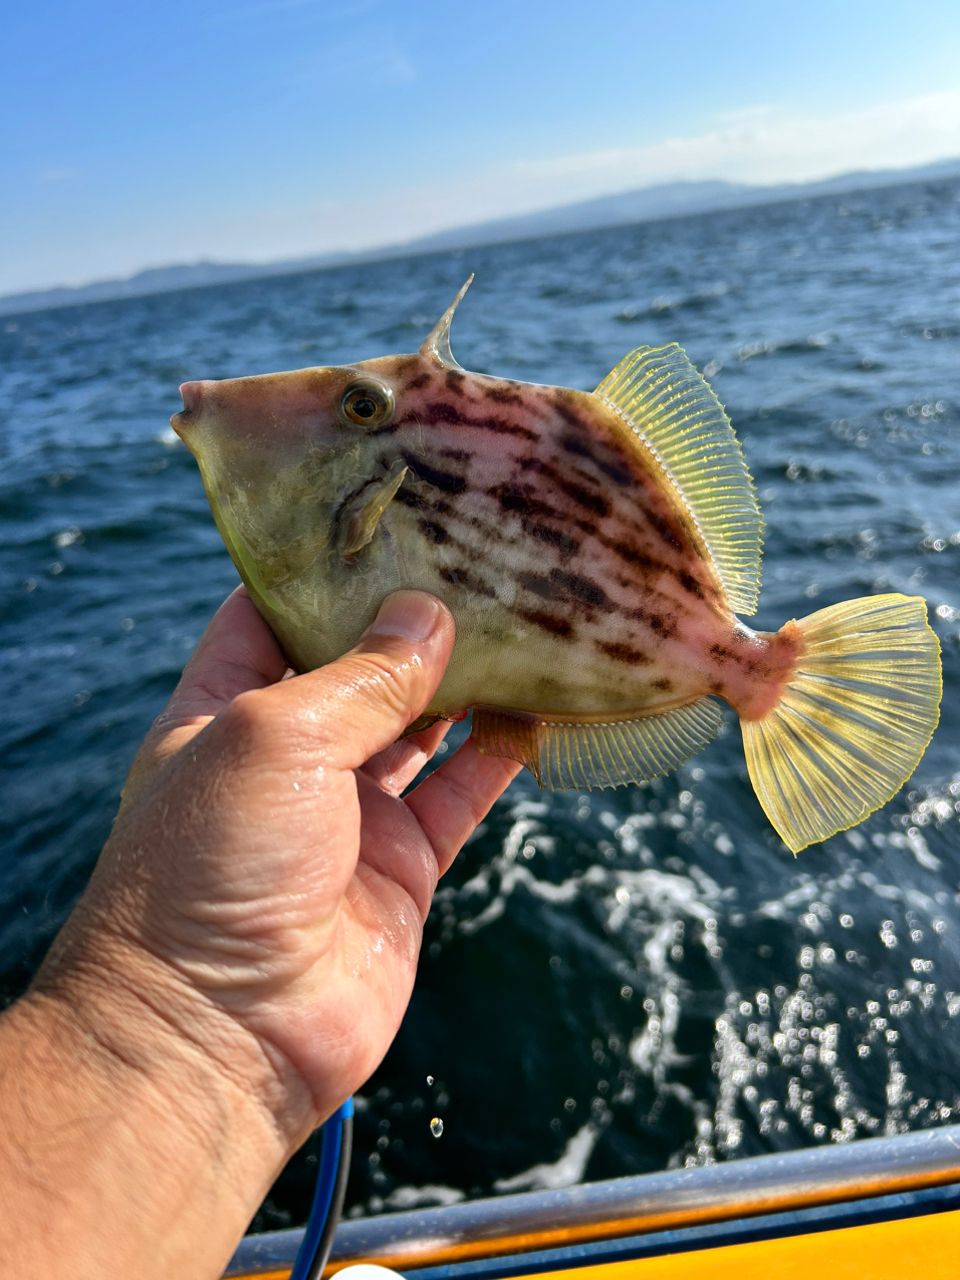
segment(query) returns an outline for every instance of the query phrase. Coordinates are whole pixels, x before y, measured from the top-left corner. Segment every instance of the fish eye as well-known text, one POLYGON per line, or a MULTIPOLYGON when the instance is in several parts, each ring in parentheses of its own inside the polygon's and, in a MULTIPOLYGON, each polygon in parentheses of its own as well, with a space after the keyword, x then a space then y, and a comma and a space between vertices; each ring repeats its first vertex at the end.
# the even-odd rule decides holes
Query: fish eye
POLYGON ((392 417, 394 410, 394 398, 391 390, 382 384, 371 382, 353 383, 343 394, 340 404, 340 415, 346 423, 366 427, 374 427, 383 425, 392 417))

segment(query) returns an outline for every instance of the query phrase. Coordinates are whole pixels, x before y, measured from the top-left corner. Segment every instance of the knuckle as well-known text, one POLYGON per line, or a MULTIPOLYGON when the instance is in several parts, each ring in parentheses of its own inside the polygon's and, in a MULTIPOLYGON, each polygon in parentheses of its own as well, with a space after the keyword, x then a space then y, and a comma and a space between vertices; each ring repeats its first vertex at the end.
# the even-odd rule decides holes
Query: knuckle
POLYGON ((262 696, 263 690, 250 690, 235 697, 223 714, 224 729, 231 735, 247 741, 251 740, 260 741, 267 735, 273 719, 273 715, 268 700, 262 696))
POLYGON ((419 663, 413 656, 399 660, 386 654, 367 653, 360 660, 362 671, 362 684, 366 698, 381 709, 398 716, 406 714, 410 709, 418 681, 419 663))

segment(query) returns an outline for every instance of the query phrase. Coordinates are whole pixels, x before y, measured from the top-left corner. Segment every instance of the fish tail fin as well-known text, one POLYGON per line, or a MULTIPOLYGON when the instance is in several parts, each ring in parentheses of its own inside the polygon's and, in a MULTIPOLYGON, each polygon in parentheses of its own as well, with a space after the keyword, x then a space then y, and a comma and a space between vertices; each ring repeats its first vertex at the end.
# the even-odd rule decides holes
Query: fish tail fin
POLYGON ((857 599, 823 609, 789 626, 801 637, 800 653, 776 704, 757 720, 740 718, 749 775, 760 804, 785 843, 793 852, 854 826, 891 799, 913 773, 937 726, 942 685, 939 642, 928 624, 924 599, 889 594, 857 599))

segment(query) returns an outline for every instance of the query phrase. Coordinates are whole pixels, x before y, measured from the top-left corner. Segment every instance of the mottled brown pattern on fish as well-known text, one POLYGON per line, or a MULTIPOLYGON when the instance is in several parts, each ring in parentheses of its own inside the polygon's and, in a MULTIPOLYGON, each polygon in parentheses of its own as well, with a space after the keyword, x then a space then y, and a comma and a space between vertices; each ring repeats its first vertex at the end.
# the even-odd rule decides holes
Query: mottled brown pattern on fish
MULTIPOLYGON (((531 493, 529 486, 519 487, 511 482, 492 486, 487 490, 505 512, 515 512, 526 518, 523 524, 544 541, 551 541, 549 527, 532 523, 528 517, 554 520, 576 528, 622 560, 632 569, 642 571, 645 587, 650 573, 673 573, 685 591, 703 600, 707 593, 707 586, 696 579, 689 571, 677 569, 643 550, 633 542, 607 537, 597 527, 596 522, 581 516, 573 517, 531 493)), ((579 549, 581 543, 558 531, 557 545, 569 555, 579 549)), ((525 471, 539 470, 550 478, 549 465, 530 464, 521 459, 521 466, 525 471)))
POLYGON ((404 483, 394 497, 393 501, 400 506, 425 511, 429 509, 435 509, 426 494, 419 492, 409 485, 404 483))
POLYGON ((414 355, 406 357, 396 357, 392 372, 395 379, 401 382, 407 379, 421 376, 423 372, 423 361, 419 356, 414 355))
POLYGON ((682 588, 699 599, 703 599, 705 595, 704 587, 694 576, 687 571, 681 570, 676 573, 676 577, 682 588))
POLYGON ((582 604, 608 612, 614 607, 609 597, 602 587, 594 580, 586 576, 556 569, 551 571, 551 577, 565 597, 572 598, 582 604))
POLYGON ((517 612, 520 617, 542 630, 562 639, 571 639, 574 634, 574 629, 568 619, 532 608, 518 608, 517 612))
POLYGON ((537 443, 540 438, 536 432, 503 416, 491 415, 479 416, 468 412, 450 399, 425 403, 418 412, 418 421, 426 426, 452 426, 479 430, 514 436, 531 443, 537 443))
POLYGON ((517 581, 523 588, 542 598, 610 612, 615 607, 602 588, 588 578, 555 568, 547 574, 523 572, 517 575, 517 581))
POLYGON ((585 441, 578 436, 568 434, 561 437, 559 443, 562 449, 570 456, 588 460, 609 479, 621 486, 631 483, 631 476, 627 467, 620 462, 599 456, 585 441))
POLYGON ((632 666, 641 666, 651 665, 653 660, 649 655, 636 648, 622 642, 597 640, 593 642, 597 649, 616 662, 632 666))
POLYGON ((485 398, 501 405, 511 405, 517 407, 523 407, 525 402, 521 393, 507 385, 496 385, 492 384, 485 387, 483 394, 485 398))
POLYGON ((418 526, 428 539, 435 544, 441 544, 447 542, 449 538, 448 532, 445 526, 437 521, 426 519, 422 519, 418 522, 418 526))
POLYGON ((568 558, 576 554, 581 546, 581 542, 573 538, 561 530, 539 523, 524 516, 521 520, 521 527, 524 533, 540 542, 545 543, 568 558))
MULTIPOLYGON (((689 572, 657 555, 647 533, 648 552, 641 544, 643 526, 637 520, 616 520, 616 525, 627 523, 630 530, 607 534, 600 515, 611 511, 602 489, 622 467, 613 449, 601 452, 591 447, 575 451, 579 466, 564 473, 562 456, 551 450, 548 458, 514 455, 518 478, 483 487, 482 494, 493 499, 501 512, 518 520, 519 532, 534 540, 531 558, 539 570, 545 556, 555 554, 561 563, 568 563, 581 554, 595 586, 591 600, 572 599, 557 579, 510 575, 523 592, 538 584, 533 594, 585 611, 602 599, 649 632, 656 643, 676 633, 676 615, 687 610, 689 604, 681 598, 672 601, 658 590, 659 581, 672 575, 684 593, 697 602, 705 597, 708 587, 689 572), (613 553, 622 569, 606 574, 613 594, 598 581, 597 572, 604 564, 603 552, 613 553), (638 611, 631 601, 640 596, 659 599, 659 609, 638 611), (585 468, 595 466, 594 476, 585 468)), ((502 531, 457 510, 465 497, 475 506, 482 496, 471 492, 467 485, 446 525, 467 523, 483 531, 472 551, 482 557, 484 544, 493 545, 503 538, 502 531)), ((554 633, 558 617, 530 608, 526 620, 554 633)), ((457 409, 449 426, 461 425, 467 416, 457 409)), ((569 410, 563 418, 567 428, 574 415, 569 410)), ((586 619, 574 617, 574 629, 586 619)), ((662 529, 657 529, 657 542, 663 542, 662 529)), ((549 439, 548 426, 540 430, 549 439)), ((540 434, 528 427, 529 434, 540 434)))
POLYGON ((466 591, 491 599, 496 597, 495 588, 482 580, 465 567, 455 568, 448 566, 442 566, 439 571, 439 576, 447 583, 466 591))
MULTIPOLYGON (((656 460, 639 455, 622 422, 602 402, 580 393, 469 374, 420 357, 373 360, 341 371, 320 371, 307 380, 286 374, 253 388, 256 411, 264 418, 284 376, 306 418, 324 394, 334 409, 351 378, 378 376, 391 384, 397 406, 394 418, 343 439, 353 452, 337 502, 360 489, 369 476, 387 476, 398 463, 410 469, 381 521, 382 533, 358 557, 381 594, 395 585, 413 585, 439 593, 466 623, 464 652, 477 655, 482 636, 495 637, 499 652, 497 686, 507 705, 543 712, 604 714, 681 701, 715 685, 729 693, 757 655, 721 661, 689 644, 686 636, 711 633, 717 643, 736 650, 729 638, 732 621, 695 528, 658 471, 656 460)), ((457 688, 468 688, 473 657, 451 671, 457 688)), ((352 605, 342 629, 374 608, 361 597, 352 605)), ((362 575, 355 571, 347 587, 363 589, 362 575)), ((304 519, 313 506, 303 501, 304 519)))
POLYGON ((633 622, 649 632, 653 643, 671 639, 676 636, 678 629, 678 619, 676 614, 669 610, 659 611, 655 608, 649 608, 638 607, 626 611, 626 616, 633 622))
POLYGON ((538 456, 532 456, 521 459, 520 466, 525 471, 539 474, 561 493, 571 500, 575 505, 595 516, 605 516, 610 514, 611 507, 609 501, 601 492, 571 480, 559 469, 538 456))
POLYGON ((405 450, 401 453, 402 458, 419 479, 423 480, 434 487, 450 494, 462 494, 468 485, 464 475, 432 466, 423 459, 409 450, 405 450))

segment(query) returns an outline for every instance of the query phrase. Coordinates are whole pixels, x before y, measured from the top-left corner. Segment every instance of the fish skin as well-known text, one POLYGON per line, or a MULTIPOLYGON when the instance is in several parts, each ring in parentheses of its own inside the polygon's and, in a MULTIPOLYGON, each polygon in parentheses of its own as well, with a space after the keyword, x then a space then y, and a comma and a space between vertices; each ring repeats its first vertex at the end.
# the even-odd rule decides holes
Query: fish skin
POLYGON ((623 358, 592 394, 468 373, 452 358, 450 323, 469 280, 416 354, 180 387, 185 409, 170 420, 195 455, 219 530, 252 596, 298 670, 325 664, 352 646, 389 592, 400 587, 428 590, 447 602, 458 628, 451 661, 425 717, 458 719, 473 708, 472 736, 481 750, 524 762, 544 787, 614 787, 663 775, 706 745, 721 725, 716 694, 739 714, 748 775, 768 819, 793 853, 855 825, 891 798, 913 773, 937 726, 942 689, 941 653, 922 598, 890 593, 833 604, 772 633, 754 633, 734 616, 732 603, 751 613, 759 593, 762 520, 747 467, 723 407, 678 347, 640 348, 623 358))
POLYGON ((429 590, 447 603, 458 626, 455 653, 428 712, 451 717, 478 704, 585 722, 652 714, 714 694, 729 702, 742 718, 760 717, 776 701, 803 642, 795 632, 754 633, 732 614, 696 524, 652 452, 626 433, 613 410, 593 394, 469 373, 425 351, 356 363, 200 384, 200 407, 171 420, 197 458, 219 529, 251 593, 298 670, 320 666, 351 648, 387 593, 401 587, 429 590), (408 471, 365 547, 345 557, 340 532, 344 512, 370 482, 382 481, 404 465, 408 471), (337 409, 346 387, 370 377, 391 389, 397 410, 389 423, 369 428, 343 423, 337 409))

